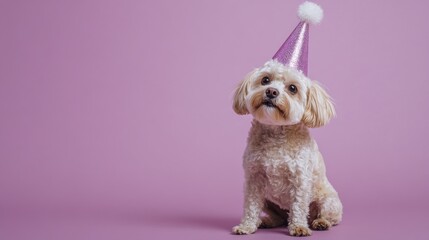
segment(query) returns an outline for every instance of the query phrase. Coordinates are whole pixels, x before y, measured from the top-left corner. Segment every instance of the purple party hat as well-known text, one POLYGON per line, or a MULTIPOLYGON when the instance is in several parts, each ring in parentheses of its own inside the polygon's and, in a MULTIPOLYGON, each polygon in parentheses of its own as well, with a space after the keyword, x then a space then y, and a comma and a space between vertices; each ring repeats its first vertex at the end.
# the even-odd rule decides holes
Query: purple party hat
POLYGON ((310 2, 305 2, 299 6, 298 11, 298 15, 301 20, 293 31, 273 57, 273 58, 287 66, 301 70, 306 77, 308 73, 308 53, 309 31, 309 25, 318 23, 322 20, 323 16, 323 10, 317 4, 310 2))

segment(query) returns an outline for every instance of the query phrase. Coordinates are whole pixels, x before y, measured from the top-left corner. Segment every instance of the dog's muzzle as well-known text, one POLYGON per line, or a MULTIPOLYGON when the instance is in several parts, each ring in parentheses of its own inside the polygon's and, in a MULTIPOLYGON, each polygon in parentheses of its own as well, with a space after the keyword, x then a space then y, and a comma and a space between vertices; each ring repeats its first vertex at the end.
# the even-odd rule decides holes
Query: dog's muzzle
POLYGON ((276 105, 269 99, 264 99, 262 103, 264 106, 271 107, 276 107, 276 105))

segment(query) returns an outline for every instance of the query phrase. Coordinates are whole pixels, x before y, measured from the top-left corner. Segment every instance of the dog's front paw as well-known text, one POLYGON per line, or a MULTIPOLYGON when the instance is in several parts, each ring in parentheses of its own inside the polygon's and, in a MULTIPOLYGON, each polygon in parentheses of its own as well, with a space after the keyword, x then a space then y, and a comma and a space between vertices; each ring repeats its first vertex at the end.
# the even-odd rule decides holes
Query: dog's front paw
POLYGON ((300 237, 305 236, 310 236, 312 232, 307 226, 302 226, 292 225, 288 227, 289 233, 292 236, 296 236, 300 237))
POLYGON ((323 218, 319 218, 314 220, 313 221, 311 225, 312 229, 321 231, 326 230, 327 230, 331 227, 331 223, 327 220, 323 218))
POLYGON ((256 226, 252 226, 241 224, 240 225, 233 227, 232 232, 235 234, 241 235, 245 235, 254 233, 257 229, 257 227, 256 226))

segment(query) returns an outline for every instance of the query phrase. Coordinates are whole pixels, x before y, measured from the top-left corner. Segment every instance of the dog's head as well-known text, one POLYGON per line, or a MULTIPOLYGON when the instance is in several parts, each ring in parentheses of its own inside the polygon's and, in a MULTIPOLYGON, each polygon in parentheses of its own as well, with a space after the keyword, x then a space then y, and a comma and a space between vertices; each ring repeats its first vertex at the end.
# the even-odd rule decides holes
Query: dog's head
POLYGON ((254 70, 248 74, 235 91, 233 107, 236 114, 252 114, 255 119, 261 123, 271 125, 292 125, 301 122, 310 127, 319 127, 325 125, 336 114, 330 97, 318 83, 309 79, 296 69, 290 68, 274 60, 270 60, 261 67, 254 70))

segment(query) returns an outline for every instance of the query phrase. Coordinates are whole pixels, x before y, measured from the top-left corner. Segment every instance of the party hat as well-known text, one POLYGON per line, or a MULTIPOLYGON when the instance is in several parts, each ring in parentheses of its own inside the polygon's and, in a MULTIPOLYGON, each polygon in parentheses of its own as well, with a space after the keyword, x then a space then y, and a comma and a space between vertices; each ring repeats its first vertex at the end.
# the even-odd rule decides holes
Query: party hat
POLYGON ((273 57, 273 58, 287 66, 298 69, 303 72, 303 74, 307 76, 308 70, 308 53, 309 31, 309 26, 312 24, 318 24, 322 20, 323 16, 323 11, 321 7, 316 4, 312 2, 304 2, 299 6, 298 11, 298 15, 301 20, 293 31, 280 48, 273 57))

